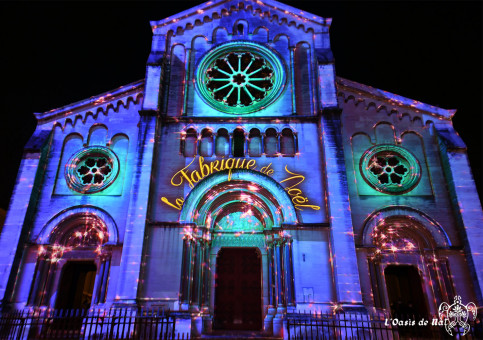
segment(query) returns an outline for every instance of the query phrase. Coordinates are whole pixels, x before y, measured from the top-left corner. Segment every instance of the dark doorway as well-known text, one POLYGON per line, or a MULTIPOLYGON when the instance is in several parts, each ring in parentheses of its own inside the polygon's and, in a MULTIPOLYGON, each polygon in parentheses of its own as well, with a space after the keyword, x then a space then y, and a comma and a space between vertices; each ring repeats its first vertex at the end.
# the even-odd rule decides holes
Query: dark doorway
POLYGON ((91 304, 96 272, 97 268, 93 261, 87 262, 79 262, 74 261, 70 262, 67 262, 63 267, 58 289, 56 303, 56 308, 63 309, 88 309, 91 304))
POLYGON ((262 324, 261 263, 261 257, 257 248, 222 248, 217 255, 216 269, 215 290, 214 328, 222 330, 261 330, 262 324))
POLYGON ((384 270, 388 295, 391 311, 393 317, 403 318, 414 317, 418 320, 422 318, 427 318, 428 316, 426 304, 426 299, 422 289, 422 284, 420 275, 416 267, 412 266, 398 265, 390 265, 384 270))

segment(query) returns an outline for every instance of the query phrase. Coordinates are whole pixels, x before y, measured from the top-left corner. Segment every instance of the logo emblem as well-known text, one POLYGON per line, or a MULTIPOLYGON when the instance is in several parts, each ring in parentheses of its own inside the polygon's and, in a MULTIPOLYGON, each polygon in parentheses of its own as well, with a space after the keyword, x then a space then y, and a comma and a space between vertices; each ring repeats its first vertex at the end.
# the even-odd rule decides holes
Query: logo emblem
POLYGON ((461 296, 455 296, 452 306, 445 302, 441 303, 438 311, 439 319, 445 321, 445 328, 448 333, 452 336, 452 332, 453 328, 457 327, 461 327, 464 331, 463 336, 467 334, 470 329, 470 325, 467 322, 471 312, 474 321, 476 318, 477 312, 477 308, 475 304, 471 302, 466 305, 461 304, 461 296))

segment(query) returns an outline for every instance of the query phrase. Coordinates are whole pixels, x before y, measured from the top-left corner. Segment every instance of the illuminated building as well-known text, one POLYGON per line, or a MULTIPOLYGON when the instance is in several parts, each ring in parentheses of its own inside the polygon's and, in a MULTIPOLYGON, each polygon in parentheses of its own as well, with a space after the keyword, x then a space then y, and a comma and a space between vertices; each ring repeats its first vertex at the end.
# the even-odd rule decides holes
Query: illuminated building
POLYGON ((297 310, 352 310, 413 308, 418 313, 435 313, 441 301, 451 302, 455 294, 481 305, 481 224, 483 216, 466 157, 464 144, 451 127, 452 112, 336 77, 329 39, 330 21, 269 0, 265 1, 213 1, 152 24, 153 42, 144 80, 65 107, 37 115, 39 125, 26 149, 11 207, 0 241, 2 252, 2 302, 15 307, 36 306, 75 308, 90 306, 159 306, 186 313, 186 328, 201 318, 202 333, 215 329, 255 329, 280 334, 283 314, 297 310), (395 291, 397 286, 404 286, 413 293, 395 291))

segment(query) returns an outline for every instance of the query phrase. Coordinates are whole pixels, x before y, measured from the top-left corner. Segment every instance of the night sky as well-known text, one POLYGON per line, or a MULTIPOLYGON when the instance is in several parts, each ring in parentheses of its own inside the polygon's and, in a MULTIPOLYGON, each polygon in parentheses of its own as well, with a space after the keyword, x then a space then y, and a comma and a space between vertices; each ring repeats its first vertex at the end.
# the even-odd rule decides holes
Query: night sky
MULTIPOLYGON (((143 78, 152 36, 149 21, 159 20, 196 5, 203 1, 154 1, 150 2, 68 2, 0 2, 1 76, 2 81, 1 130, 2 144, 0 174, 0 208, 7 209, 19 166, 23 147, 35 129, 36 122, 32 112, 43 112, 108 91, 143 78)), ((336 62, 336 72, 339 76, 443 108, 458 110, 453 121, 456 129, 467 145, 474 176, 482 198, 482 52, 482 2, 328 2, 326 1, 283 1, 297 8, 325 17, 332 17, 331 40, 336 62)))

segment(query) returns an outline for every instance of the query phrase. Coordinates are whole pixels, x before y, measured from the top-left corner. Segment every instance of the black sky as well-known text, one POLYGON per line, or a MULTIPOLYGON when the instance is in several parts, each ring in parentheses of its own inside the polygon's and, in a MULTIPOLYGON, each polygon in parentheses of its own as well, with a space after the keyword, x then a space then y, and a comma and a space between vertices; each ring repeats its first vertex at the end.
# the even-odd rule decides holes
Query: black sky
MULTIPOLYGON (((148 2, 0 2, 1 97, 1 129, 0 208, 7 209, 22 154, 22 149, 35 128, 36 123, 32 113, 47 111, 118 87, 143 78, 151 39, 150 20, 159 20, 203 2, 201 1, 154 1, 148 2)), ((482 52, 482 2, 332 2, 300 1, 283 1, 295 7, 321 16, 332 17, 331 37, 332 47, 336 60, 336 72, 339 76, 443 108, 458 110, 453 121, 456 129, 467 144, 475 179, 482 194, 482 52)))

